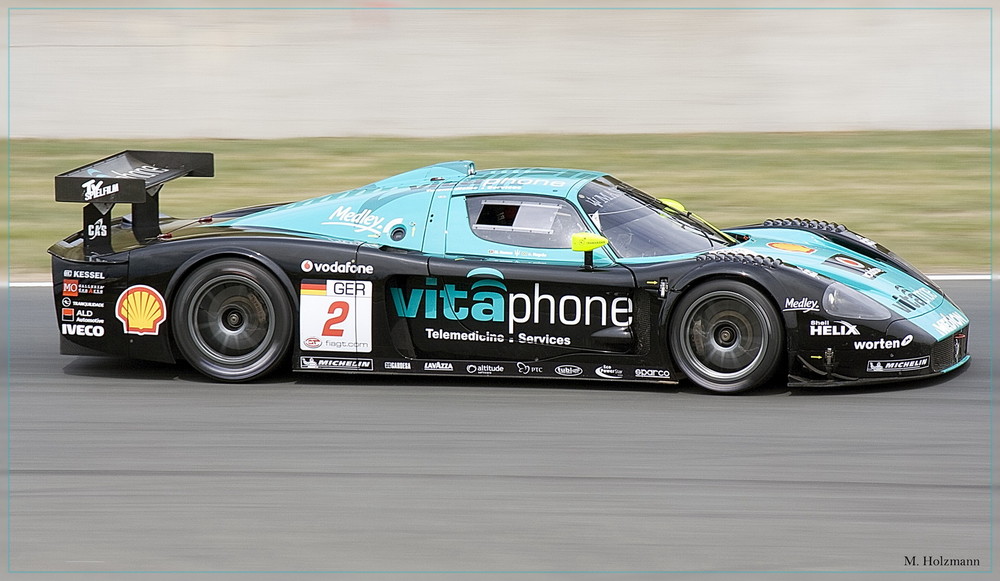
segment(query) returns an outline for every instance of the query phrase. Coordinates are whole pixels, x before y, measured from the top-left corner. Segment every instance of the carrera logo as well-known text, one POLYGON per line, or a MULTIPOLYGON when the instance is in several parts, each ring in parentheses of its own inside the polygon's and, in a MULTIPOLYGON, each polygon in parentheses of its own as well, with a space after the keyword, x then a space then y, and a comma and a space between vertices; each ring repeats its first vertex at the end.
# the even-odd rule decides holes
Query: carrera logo
POLYGON ((579 376, 583 373, 583 369, 581 367, 574 365, 560 365, 555 368, 556 374, 566 377, 574 377, 579 376))
POLYGON ((115 312, 116 316, 123 324, 124 332, 128 334, 147 335, 157 335, 161 324, 165 321, 166 317, 165 301, 158 291, 148 286, 142 285, 136 285, 129 288, 120 295, 117 302, 115 312))
POLYGON ((838 254, 826 260, 825 263, 844 268, 855 272, 869 279, 874 279, 886 272, 882 269, 847 256, 838 254))

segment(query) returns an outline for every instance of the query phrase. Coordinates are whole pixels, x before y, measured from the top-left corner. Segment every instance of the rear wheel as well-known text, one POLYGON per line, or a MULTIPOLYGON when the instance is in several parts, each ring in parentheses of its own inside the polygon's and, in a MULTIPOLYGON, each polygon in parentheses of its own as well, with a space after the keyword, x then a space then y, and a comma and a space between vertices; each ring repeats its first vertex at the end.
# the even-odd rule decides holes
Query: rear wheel
POLYGON ((774 374, 784 352, 784 329, 779 313, 767 297, 751 286, 732 280, 718 280, 701 284, 683 296, 675 307, 669 335, 671 351, 676 363, 693 382, 707 389, 718 392, 732 393, 758 387, 774 374))
POLYGON ((219 381, 236 382, 256 379, 272 371, 285 357, 289 349, 292 332, 292 307, 286 291, 272 273, 255 263, 238 259, 223 259, 208 263, 194 270, 183 282, 174 299, 174 317, 173 332, 176 343, 184 358, 201 373, 219 381))

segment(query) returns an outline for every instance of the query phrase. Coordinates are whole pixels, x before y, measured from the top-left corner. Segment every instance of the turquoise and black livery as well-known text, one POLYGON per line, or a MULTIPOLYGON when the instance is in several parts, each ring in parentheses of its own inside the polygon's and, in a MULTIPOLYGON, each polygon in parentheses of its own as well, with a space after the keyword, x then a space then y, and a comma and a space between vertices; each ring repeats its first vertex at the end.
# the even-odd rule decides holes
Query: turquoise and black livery
POLYGON ((935 376, 967 363, 968 319, 931 280, 881 245, 836 224, 813 220, 781 219, 720 231, 676 201, 653 197, 602 172, 546 168, 476 169, 471 161, 455 161, 413 170, 352 190, 297 202, 234 210, 192 220, 160 216, 155 201, 163 184, 171 179, 214 175, 211 153, 127 151, 56 176, 57 201, 86 202, 84 229, 51 247, 57 318, 63 354, 108 354, 168 362, 183 360, 214 380, 236 382, 256 379, 279 368, 323 372, 511 376, 629 381, 691 381, 712 391, 737 392, 759 386, 777 376, 795 384, 858 384, 935 376), (132 214, 111 219, 111 208, 118 203, 133 204, 132 214))

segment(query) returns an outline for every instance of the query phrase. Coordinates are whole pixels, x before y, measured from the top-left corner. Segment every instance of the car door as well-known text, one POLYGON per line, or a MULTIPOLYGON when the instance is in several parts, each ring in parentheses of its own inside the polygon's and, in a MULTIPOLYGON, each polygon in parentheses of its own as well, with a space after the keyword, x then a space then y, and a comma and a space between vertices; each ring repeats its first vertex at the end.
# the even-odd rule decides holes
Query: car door
POLYGON ((600 248, 595 254, 595 270, 583 269, 583 254, 570 249, 571 234, 589 229, 580 213, 564 199, 546 196, 498 193, 451 197, 448 209, 444 257, 430 257, 427 277, 407 277, 403 286, 389 289, 390 312, 407 321, 418 356, 446 359, 517 360, 545 359, 584 353, 631 353, 637 345, 636 321, 640 319, 635 280, 630 270, 613 262, 610 255, 600 248))

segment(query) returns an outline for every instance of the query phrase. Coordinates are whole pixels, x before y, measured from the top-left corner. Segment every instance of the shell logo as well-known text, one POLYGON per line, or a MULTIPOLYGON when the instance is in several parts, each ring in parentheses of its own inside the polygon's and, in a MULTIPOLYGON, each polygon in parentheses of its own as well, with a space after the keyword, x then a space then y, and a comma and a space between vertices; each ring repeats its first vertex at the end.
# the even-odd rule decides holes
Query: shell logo
POLYGON ((780 242, 773 242, 767 244, 768 247, 779 250, 790 252, 798 252, 808 254, 816 252, 815 248, 810 248, 799 244, 780 242))
POLYGON ((135 285, 125 290, 118 299, 115 312, 116 316, 123 324, 125 333, 141 335, 157 335, 159 331, 159 326, 166 318, 165 302, 159 292, 149 286, 141 285, 135 285))

